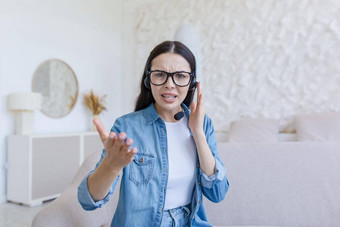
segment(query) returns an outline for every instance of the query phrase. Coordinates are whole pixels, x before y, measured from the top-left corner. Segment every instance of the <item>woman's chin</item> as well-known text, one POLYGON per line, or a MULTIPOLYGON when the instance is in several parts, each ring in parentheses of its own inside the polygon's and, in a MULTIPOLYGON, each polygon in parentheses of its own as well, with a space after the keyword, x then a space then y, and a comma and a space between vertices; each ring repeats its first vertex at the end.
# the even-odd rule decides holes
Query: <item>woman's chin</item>
POLYGON ((160 102, 156 102, 156 109, 162 111, 171 112, 175 112, 177 113, 180 109, 181 103, 177 100, 173 101, 175 102, 169 102, 163 101, 159 103, 160 102))

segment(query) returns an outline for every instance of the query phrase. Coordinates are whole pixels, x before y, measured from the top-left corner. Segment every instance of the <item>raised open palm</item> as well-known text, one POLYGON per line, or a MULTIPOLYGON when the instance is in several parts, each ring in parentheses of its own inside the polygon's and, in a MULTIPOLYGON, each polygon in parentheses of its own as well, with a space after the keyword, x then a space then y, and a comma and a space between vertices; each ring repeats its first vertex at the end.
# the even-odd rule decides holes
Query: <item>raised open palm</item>
POLYGON ((110 164, 111 169, 118 172, 132 161, 134 156, 137 152, 137 148, 130 149, 131 145, 133 144, 133 140, 127 137, 126 133, 122 132, 118 135, 114 132, 107 132, 102 122, 98 119, 94 119, 93 122, 95 125, 100 136, 102 142, 105 148, 105 155, 104 159, 110 164))

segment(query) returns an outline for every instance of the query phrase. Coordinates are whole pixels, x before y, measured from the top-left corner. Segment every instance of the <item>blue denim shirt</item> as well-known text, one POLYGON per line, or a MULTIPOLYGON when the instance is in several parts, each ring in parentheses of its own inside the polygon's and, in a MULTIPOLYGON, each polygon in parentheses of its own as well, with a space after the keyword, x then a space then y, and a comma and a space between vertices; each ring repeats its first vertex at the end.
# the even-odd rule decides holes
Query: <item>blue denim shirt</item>
MULTIPOLYGON (((165 124, 156 111, 152 103, 150 106, 142 110, 125 115, 117 119, 111 130, 117 133, 124 132, 134 141, 133 147, 137 148, 138 152, 134 157, 133 161, 123 169, 118 203, 117 208, 112 221, 111 226, 124 226, 128 227, 137 226, 160 226, 162 218, 166 192, 168 176, 167 135, 165 124)), ((192 196, 190 221, 192 226, 211 226, 207 220, 202 195, 214 202, 219 202, 223 200, 228 189, 229 185, 225 172, 225 168, 218 156, 217 147, 214 131, 211 119, 205 115, 204 124, 204 130, 208 144, 216 161, 215 173, 208 177, 200 168, 198 158, 196 168, 196 185, 192 196)), ((95 202, 90 196, 87 185, 87 176, 81 183, 78 189, 78 199, 80 203, 85 210, 93 210, 102 206, 108 201, 115 188, 120 176, 115 180, 107 196, 102 200, 95 202)), ((188 119, 191 111, 184 105, 182 106, 188 119)), ((101 158, 97 165, 98 166, 105 154, 104 149, 101 158)))

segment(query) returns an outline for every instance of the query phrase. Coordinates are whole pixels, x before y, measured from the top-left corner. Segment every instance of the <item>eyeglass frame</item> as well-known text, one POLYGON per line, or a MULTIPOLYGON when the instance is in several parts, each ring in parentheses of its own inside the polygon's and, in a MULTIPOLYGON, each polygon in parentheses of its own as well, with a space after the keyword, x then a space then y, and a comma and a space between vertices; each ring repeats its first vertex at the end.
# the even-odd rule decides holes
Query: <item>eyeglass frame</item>
POLYGON ((168 80, 168 79, 170 76, 172 80, 175 85, 179 87, 185 87, 189 85, 192 81, 194 77, 194 73, 190 72, 182 71, 178 71, 172 72, 172 73, 161 70, 148 70, 147 73, 147 75, 149 78, 150 83, 154 85, 155 86, 161 86, 165 84, 168 80), (151 80, 150 76, 152 72, 161 72, 167 74, 167 77, 163 84, 155 84, 151 82, 151 80), (187 85, 178 85, 175 81, 173 75, 178 73, 188 73, 190 75, 190 79, 187 85))

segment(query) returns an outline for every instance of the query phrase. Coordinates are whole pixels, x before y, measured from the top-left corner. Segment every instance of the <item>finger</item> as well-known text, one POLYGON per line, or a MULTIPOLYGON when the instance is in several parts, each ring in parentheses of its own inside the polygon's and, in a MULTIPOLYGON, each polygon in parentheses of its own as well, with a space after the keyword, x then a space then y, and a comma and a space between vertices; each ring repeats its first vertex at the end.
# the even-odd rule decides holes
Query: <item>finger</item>
POLYGON ((133 155, 137 154, 138 151, 136 147, 134 147, 126 153, 129 155, 133 155))
POLYGON ((129 138, 129 140, 128 138, 123 146, 122 145, 121 151, 124 152, 128 152, 129 148, 133 143, 133 140, 129 138))
POLYGON ((191 104, 190 109, 192 113, 195 112, 196 108, 196 103, 193 101, 191 104))
POLYGON ((199 106, 200 102, 199 104, 199 100, 201 92, 201 86, 200 82, 197 82, 197 98, 196 96, 197 102, 197 106, 199 106))
POLYGON ((123 132, 119 133, 119 134, 116 141, 115 142, 113 146, 115 150, 120 151, 123 144, 124 144, 124 140, 126 139, 126 133, 123 132))
POLYGON ((202 92, 201 86, 201 82, 198 82, 197 85, 197 95, 199 96, 202 92))
POLYGON ((117 139, 117 135, 116 133, 111 131, 109 134, 109 136, 107 140, 106 141, 106 146, 110 146, 109 147, 113 146, 113 145, 117 139))
POLYGON ((131 159, 132 162, 132 158, 133 158, 135 154, 137 154, 138 151, 137 148, 133 147, 135 148, 133 148, 126 153, 127 157, 130 159, 131 159))
POLYGON ((201 108, 201 105, 203 105, 203 93, 200 93, 197 97, 197 109, 201 108))
POLYGON ((138 153, 138 149, 136 148, 132 148, 131 151, 132 153, 137 154, 138 153))
POLYGON ((108 130, 107 132, 102 122, 98 119, 93 119, 93 123, 94 123, 96 127, 102 141, 103 142, 108 138, 109 134, 108 130))

